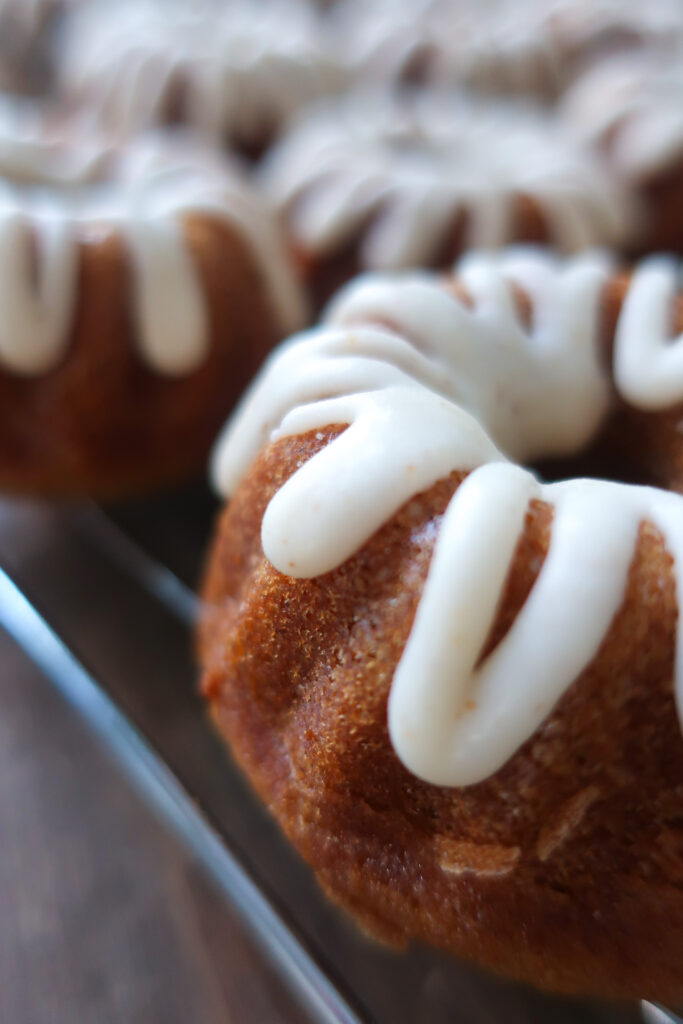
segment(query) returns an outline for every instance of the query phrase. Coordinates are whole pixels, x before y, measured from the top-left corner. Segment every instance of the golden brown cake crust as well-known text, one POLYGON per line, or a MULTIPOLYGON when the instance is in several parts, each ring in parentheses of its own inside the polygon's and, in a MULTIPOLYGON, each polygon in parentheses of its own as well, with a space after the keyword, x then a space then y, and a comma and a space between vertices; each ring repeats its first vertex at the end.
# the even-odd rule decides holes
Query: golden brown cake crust
MULTIPOLYGON (((597 656, 536 733, 500 771, 483 783, 454 790, 420 782, 401 765, 390 743, 385 719, 389 685, 409 632, 429 566, 441 516, 462 477, 455 474, 413 499, 349 561, 324 577, 301 581, 282 576, 264 559, 260 542, 260 522, 267 503, 288 476, 338 431, 281 440, 262 453, 220 521, 204 588, 209 607, 202 634, 203 687, 216 721, 242 768, 331 896, 355 915, 372 934, 392 943, 422 939, 502 973, 551 990, 633 998, 647 996, 675 1002, 683 997, 679 954, 683 944, 683 747, 672 694, 674 638, 677 612, 671 561, 656 530, 643 524, 623 604, 597 656)), ((511 623, 544 560, 552 511, 537 503, 530 508, 491 639, 495 644, 511 623)))
POLYGON ((3 411, 0 435, 0 488, 5 491, 39 493, 87 493, 105 497, 156 487, 201 471, 211 442, 224 418, 279 334, 264 280, 245 241, 226 223, 205 215, 185 215, 183 227, 189 254, 197 269, 209 312, 210 353, 198 370, 176 379, 154 372, 139 355, 135 346, 131 268, 122 236, 109 228, 103 235, 91 228, 79 241, 80 267, 76 316, 63 361, 48 374, 23 378, 0 370, 0 407, 3 411))

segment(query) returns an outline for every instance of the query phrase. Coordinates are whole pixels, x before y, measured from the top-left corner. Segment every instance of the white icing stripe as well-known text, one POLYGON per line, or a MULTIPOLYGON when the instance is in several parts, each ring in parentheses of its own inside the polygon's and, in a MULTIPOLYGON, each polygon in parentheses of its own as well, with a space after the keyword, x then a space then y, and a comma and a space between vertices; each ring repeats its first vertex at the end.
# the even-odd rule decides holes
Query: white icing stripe
POLYGON ((131 255, 137 312, 136 320, 140 351, 150 367, 163 374, 175 376, 190 373, 202 363, 208 354, 209 346, 207 314, 199 280, 191 257, 185 244, 180 225, 174 220, 162 218, 145 221, 128 220, 121 228, 131 255))
MULTIPOLYGON (((457 491, 442 523, 427 582, 410 636, 394 678, 389 705, 390 733, 397 753, 414 774, 440 785, 466 785, 480 781, 497 771, 536 730, 565 691, 594 658, 624 597, 628 570, 634 555, 640 521, 651 521, 662 530, 679 579, 683 571, 683 499, 656 490, 582 480, 543 487, 519 467, 491 466, 476 470, 457 491), (550 547, 536 583, 508 634, 481 667, 476 666, 495 617, 530 498, 547 501, 555 508, 550 547)), ((681 705, 681 677, 678 673, 678 698, 681 705)))
POLYGON ((465 3, 454 0, 414 0, 409 4, 386 0, 338 0, 332 11, 354 72, 372 81, 405 81, 417 65, 421 79, 442 87, 464 82, 470 87, 501 96, 523 91, 550 98, 559 94, 581 66, 591 65, 597 55, 603 63, 607 52, 637 45, 660 56, 663 48, 683 38, 683 14, 679 0, 536 0, 491 0, 479 3, 465 3))
POLYGON ((680 268, 676 261, 660 257, 645 260, 634 272, 617 326, 615 341, 614 374, 617 387, 622 397, 633 406, 647 410, 661 410, 683 401, 683 333, 672 338, 672 321, 675 299, 680 282, 680 268))
POLYGON ((389 0, 339 0, 332 12, 356 74, 372 81, 405 81, 417 64, 421 78, 440 86, 466 83, 473 88, 501 95, 517 90, 552 96, 559 86, 561 66, 559 48, 550 34, 547 4, 536 0, 479 4, 450 2, 442 0, 412 0, 410 6, 389 0))
POLYGON ((272 216, 234 170, 210 151, 153 137, 133 143, 118 153, 106 144, 48 141, 38 122, 18 137, 18 151, 11 149, 14 121, 0 109, 0 363, 12 372, 29 375, 47 372, 61 361, 69 339, 78 299, 79 245, 110 230, 122 236, 130 261, 136 340, 141 357, 156 372, 172 376, 188 374, 198 368, 209 353, 210 329, 207 303, 185 232, 185 217, 199 213, 226 223, 242 237, 260 275, 278 325, 285 333, 299 327, 306 318, 303 299, 272 216))
POLYGON ((620 245, 633 236, 636 214, 632 201, 585 148, 574 144, 541 110, 507 104, 421 95, 407 102, 379 95, 349 97, 320 105, 307 112, 269 156, 261 172, 265 190, 282 211, 297 243, 317 257, 329 256, 359 238, 361 263, 369 269, 390 270, 433 263, 443 249, 446 234, 463 218, 466 230, 465 247, 497 247, 515 239, 519 195, 529 196, 544 213, 551 243, 567 252, 602 244, 620 245))
POLYGON ((0 210, 0 363, 16 374, 27 375, 40 374, 50 369, 63 355, 73 314, 78 275, 78 260, 77 249, 68 226, 63 220, 48 221, 37 237, 31 222, 19 212, 0 210))
POLYGON ((280 570, 293 577, 313 577, 337 567, 353 554, 411 497, 456 468, 469 469, 483 461, 502 457, 473 419, 446 400, 425 389, 412 386, 351 395, 295 408, 286 415, 272 439, 305 432, 333 423, 350 424, 349 428, 299 469, 273 497, 262 522, 262 540, 267 557, 280 570))
POLYGON ((281 330, 285 335, 299 329, 309 319, 309 315, 303 290, 295 280, 291 264, 275 219, 260 195, 245 188, 239 183, 232 184, 226 181, 223 188, 213 200, 208 194, 191 204, 191 212, 203 212, 224 220, 241 234, 254 256, 256 265, 263 277, 271 304, 281 330))
MULTIPOLYGON (((296 338, 273 356, 218 445, 213 460, 214 480, 224 494, 232 493, 265 441, 339 425, 347 428, 293 473, 269 503, 262 522, 263 551, 276 569, 292 577, 314 577, 334 570, 360 549, 406 501, 454 471, 471 472, 457 490, 443 518, 425 589, 392 685, 389 707, 390 737, 400 757, 414 774, 440 785, 470 785, 498 770, 533 733, 572 683, 594 659, 623 600, 641 523, 650 522, 660 531, 673 561, 678 606, 683 609, 683 497, 652 489, 583 479, 543 486, 527 471, 506 461, 485 433, 493 424, 507 450, 568 450, 591 440, 583 425, 567 434, 567 409, 581 419, 576 402, 584 389, 592 395, 587 407, 593 433, 606 413, 606 386, 597 355, 599 302, 607 271, 603 260, 585 257, 564 269, 548 257, 517 251, 501 256, 478 256, 462 262, 462 280, 475 302, 468 310, 426 274, 354 284, 333 306, 329 315, 338 326, 296 338), (550 546, 536 581, 510 630, 482 665, 477 664, 495 618, 529 504, 534 499, 549 503, 553 511, 550 546), (523 331, 512 302, 509 280, 519 281, 533 301, 532 325, 523 331), (577 373, 565 397, 561 386, 570 354, 577 373), (512 409, 501 418, 497 412, 507 401, 512 409), (470 412, 448 400, 466 403, 470 412)), ((675 670, 676 700, 683 720, 683 616, 679 616, 675 670)), ((660 282, 659 305, 669 307, 672 294, 660 282)), ((649 270, 640 283, 646 292, 651 288, 649 270)))
POLYGON ((340 396, 387 387, 410 387, 416 379, 436 380, 431 364, 407 343, 391 332, 365 328, 351 336, 345 331, 305 334, 279 349, 267 362, 258 378, 242 399, 238 413, 230 420, 214 450, 211 473, 218 490, 225 494, 233 493, 263 444, 267 443, 273 431, 291 409, 311 403, 325 396, 340 396))

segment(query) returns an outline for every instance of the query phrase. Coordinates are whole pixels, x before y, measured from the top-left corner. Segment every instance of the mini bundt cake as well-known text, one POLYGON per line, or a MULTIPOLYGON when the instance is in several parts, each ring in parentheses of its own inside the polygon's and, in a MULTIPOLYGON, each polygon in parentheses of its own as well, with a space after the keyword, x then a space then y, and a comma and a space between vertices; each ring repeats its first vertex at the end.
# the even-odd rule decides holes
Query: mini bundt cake
POLYGON ((361 269, 385 270, 421 266, 448 266, 463 249, 500 246, 511 241, 547 241, 568 252, 600 244, 620 246, 630 238, 636 213, 625 195, 584 148, 572 145, 547 114, 536 108, 499 101, 477 101, 464 95, 446 97, 420 91, 397 99, 387 94, 353 95, 325 102, 306 112, 268 156, 261 172, 264 189, 281 213, 297 259, 319 302, 361 269))
POLYGON ((318 14, 302 0, 268 0, 257 5, 245 0, 224 3, 208 0, 191 3, 168 3, 161 0, 124 0, 118 3, 94 3, 75 19, 63 60, 62 91, 71 102, 97 113, 98 119, 111 129, 127 134, 145 128, 176 124, 189 126, 214 142, 222 141, 250 156, 257 156, 279 132, 285 122, 302 104, 342 86, 346 79, 318 14))
POLYGON ((0 107, 0 488, 11 491, 117 493, 125 490, 152 487, 199 470, 217 430, 234 401, 274 343, 303 321, 302 299, 273 220, 237 169, 223 158, 185 139, 170 140, 152 136, 121 147, 78 133, 74 125, 50 129, 37 113, 7 105, 0 107))
POLYGON ((637 249, 644 251, 656 248, 683 253, 683 117, 681 104, 683 100, 683 47, 670 54, 663 54, 657 51, 623 54, 601 62, 581 76, 564 98, 560 112, 577 140, 598 150, 623 186, 636 194, 643 208, 643 234, 638 239, 637 249))
POLYGON ((679 610, 683 605, 683 496, 683 396, 683 307, 672 262, 653 258, 628 275, 615 275, 605 257, 588 253, 565 263, 542 252, 521 251, 471 256, 444 280, 425 273, 361 278, 334 302, 325 327, 295 339, 275 353, 216 447, 213 478, 230 501, 219 522, 204 586, 206 609, 200 639, 205 697, 239 764, 329 893, 375 935, 395 944, 421 939, 509 976, 560 992, 683 1001, 680 955, 683 944, 683 738, 683 650, 679 610), (662 488, 577 478, 544 485, 518 462, 571 455, 597 445, 615 418, 651 421, 644 448, 621 453, 641 480, 650 472, 662 488))

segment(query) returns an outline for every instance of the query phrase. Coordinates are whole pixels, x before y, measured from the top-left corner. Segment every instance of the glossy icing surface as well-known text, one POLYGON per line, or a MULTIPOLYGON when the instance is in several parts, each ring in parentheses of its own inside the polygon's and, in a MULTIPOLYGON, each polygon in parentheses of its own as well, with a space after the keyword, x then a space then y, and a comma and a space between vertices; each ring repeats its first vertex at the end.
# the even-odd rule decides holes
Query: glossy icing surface
MULTIPOLYGON (((588 479, 542 485, 529 471, 508 461, 499 446, 519 458, 581 449, 598 429, 609 408, 609 373, 599 360, 599 299, 610 269, 602 256, 586 255, 566 265, 542 253, 517 251, 465 260, 459 274, 472 299, 471 308, 428 274, 370 279, 351 286, 329 310, 329 326, 294 339, 272 357, 218 443, 213 462, 213 478, 221 493, 231 495, 266 442, 339 424, 348 427, 294 473, 270 501, 262 523, 263 553, 282 574, 308 578, 330 572, 352 556, 405 502, 451 472, 468 473, 446 511, 410 636, 394 676, 389 705, 389 732, 398 755, 414 774, 439 785, 468 785, 491 775, 530 737, 568 687, 593 660, 622 601, 641 523, 650 522, 660 531, 673 561, 679 607, 683 607, 683 497, 659 490, 588 479), (535 584, 509 632, 483 664, 479 664, 531 500, 545 501, 554 509, 550 547, 535 584), (526 329, 513 302, 512 281, 525 289, 535 310, 526 329), (565 359, 575 359, 576 375, 561 410, 565 359), (501 376, 482 373, 500 361, 507 336, 511 350, 501 376), (503 379, 514 415, 497 416, 503 379), (575 410, 582 388, 591 394, 584 415, 575 410), (573 435, 566 429, 572 407, 577 422, 573 435), (548 316, 554 302, 564 316, 548 316)), ((671 304, 671 268, 648 262, 633 275, 633 300, 624 304, 616 348, 630 349, 644 318, 657 337, 671 304)), ((656 358, 642 383, 641 398, 660 405, 683 400, 683 380, 665 395, 656 358)), ((679 710, 683 710, 683 647, 680 622, 676 661, 676 692, 679 710)))

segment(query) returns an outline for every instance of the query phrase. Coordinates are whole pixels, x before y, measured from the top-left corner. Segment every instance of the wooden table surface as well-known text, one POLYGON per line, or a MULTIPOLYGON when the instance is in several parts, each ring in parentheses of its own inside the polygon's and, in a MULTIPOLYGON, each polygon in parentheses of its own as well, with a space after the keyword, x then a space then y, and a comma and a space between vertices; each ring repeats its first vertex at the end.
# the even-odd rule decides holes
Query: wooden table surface
POLYGON ((192 1024, 306 1024, 304 1016, 268 968, 195 863, 156 820, 97 745, 84 724, 5 634, 0 631, 0 1023, 5 1024, 192 1024))

